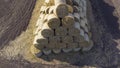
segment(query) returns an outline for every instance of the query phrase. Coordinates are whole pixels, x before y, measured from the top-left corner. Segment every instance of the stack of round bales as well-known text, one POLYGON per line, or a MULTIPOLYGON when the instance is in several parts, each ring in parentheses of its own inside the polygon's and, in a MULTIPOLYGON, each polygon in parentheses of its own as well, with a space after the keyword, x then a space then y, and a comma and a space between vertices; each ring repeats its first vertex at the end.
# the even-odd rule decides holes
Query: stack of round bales
POLYGON ((87 22, 86 11, 86 0, 80 0, 81 3, 79 5, 78 2, 71 0, 45 0, 45 2, 43 6, 41 6, 39 19, 38 20, 36 24, 36 31, 34 33, 35 36, 32 48, 32 53, 35 53, 35 55, 39 56, 43 54, 48 55, 52 53, 58 54, 59 53, 63 52, 67 53, 73 51, 77 51, 81 50, 86 51, 90 50, 93 45, 93 43, 91 39, 91 35, 89 23, 87 22), (37 48, 38 52, 34 52, 37 48))

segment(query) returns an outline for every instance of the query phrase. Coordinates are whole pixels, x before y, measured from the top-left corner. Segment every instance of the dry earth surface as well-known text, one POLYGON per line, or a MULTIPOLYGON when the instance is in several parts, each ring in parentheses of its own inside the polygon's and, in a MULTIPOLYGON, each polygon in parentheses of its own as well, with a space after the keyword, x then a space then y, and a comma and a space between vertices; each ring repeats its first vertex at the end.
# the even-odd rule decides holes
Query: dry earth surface
POLYGON ((88 52, 84 52, 72 53, 55 55, 43 56, 40 58, 39 59, 35 57, 30 53, 29 49, 32 44, 33 38, 33 33, 35 26, 35 22, 36 22, 39 15, 39 9, 41 5, 42 5, 44 0, 0 0, 0 62, 0 68, 88 68, 92 67, 97 68, 119 68, 120 66, 120 41, 120 26, 119 22, 120 18, 120 10, 119 3, 120 5, 120 0, 88 0, 88 19, 91 26, 91 30, 93 34, 93 38, 95 46, 88 52))

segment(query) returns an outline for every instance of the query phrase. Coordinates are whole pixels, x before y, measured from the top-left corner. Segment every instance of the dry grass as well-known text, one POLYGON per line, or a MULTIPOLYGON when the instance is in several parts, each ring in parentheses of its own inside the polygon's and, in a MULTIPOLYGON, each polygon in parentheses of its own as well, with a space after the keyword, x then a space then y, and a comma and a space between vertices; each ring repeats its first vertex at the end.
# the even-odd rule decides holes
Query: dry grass
POLYGON ((0 49, 0 54, 3 56, 5 57, 3 58, 12 59, 19 56, 20 54, 24 55, 22 56, 26 58, 32 57, 33 58, 32 54, 31 56, 28 56, 29 53, 30 55, 30 50, 29 52, 30 47, 33 43, 32 44, 33 40, 34 36, 33 37, 33 32, 35 29, 35 25, 37 20, 39 16, 39 10, 44 0, 37 0, 36 5, 33 11, 32 16, 30 20, 29 24, 26 31, 21 33, 21 35, 19 36, 14 40, 9 43, 10 44, 5 45, 5 46, 1 51, 0 49))
POLYGON ((30 21, 26 35, 29 36, 29 41, 27 38, 27 42, 30 42, 27 44, 26 45, 30 46, 26 48, 26 52, 24 58, 27 60, 34 61, 36 60, 34 59, 38 59, 36 57, 31 54, 30 50, 27 49, 30 49, 31 45, 33 45, 33 42, 32 44, 34 36, 33 33, 34 32, 36 27, 35 27, 37 20, 39 16, 39 14, 40 8, 43 3, 44 0, 37 0, 36 3, 35 7, 33 11, 32 16, 30 20, 30 21), (32 59, 33 59, 34 60, 32 60, 32 59))

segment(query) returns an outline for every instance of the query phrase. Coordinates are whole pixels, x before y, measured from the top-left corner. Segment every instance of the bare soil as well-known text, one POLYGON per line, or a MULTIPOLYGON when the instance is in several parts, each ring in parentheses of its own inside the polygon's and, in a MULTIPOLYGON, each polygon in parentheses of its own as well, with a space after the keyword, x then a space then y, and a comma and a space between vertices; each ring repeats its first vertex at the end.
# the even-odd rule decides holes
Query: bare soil
POLYGON ((90 0, 90 2, 88 1, 89 6, 88 7, 88 19, 91 26, 91 31, 93 34, 93 38, 95 46, 88 52, 84 52, 70 53, 67 54, 63 53, 56 55, 42 56, 41 58, 37 58, 33 56, 32 55, 29 50, 29 49, 32 44, 33 38, 34 38, 33 33, 35 27, 35 23, 39 15, 38 14, 39 9, 42 4, 44 0, 34 0, 1 0, 0 3, 0 62, 0 68, 46 68, 86 68, 90 67, 101 68, 115 68, 120 67, 120 42, 119 17, 120 19, 119 12, 119 2, 116 0, 90 0), (34 6, 36 8, 33 10, 34 6), (35 5, 36 2, 36 7, 35 5))

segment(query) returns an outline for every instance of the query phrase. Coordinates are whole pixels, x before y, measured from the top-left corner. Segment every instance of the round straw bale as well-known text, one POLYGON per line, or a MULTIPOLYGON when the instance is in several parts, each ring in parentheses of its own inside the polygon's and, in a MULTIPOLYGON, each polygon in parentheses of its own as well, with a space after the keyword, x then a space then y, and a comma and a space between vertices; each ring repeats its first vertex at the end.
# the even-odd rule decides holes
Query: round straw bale
POLYGON ((86 22, 83 20, 81 20, 80 25, 83 29, 84 28, 86 27, 86 22))
POLYGON ((53 29, 54 29, 60 26, 60 19, 56 16, 54 14, 50 14, 48 17, 48 21, 47 22, 49 27, 53 29))
POLYGON ((42 25, 44 20, 43 20, 45 16, 45 14, 40 14, 40 15, 36 23, 36 27, 41 26, 42 25))
POLYGON ((80 23, 79 22, 75 22, 75 25, 74 23, 75 28, 80 29, 78 30, 82 29, 80 27, 80 23))
POLYGON ((45 23, 42 28, 41 31, 39 31, 41 34, 42 35, 45 37, 50 37, 54 35, 54 31, 48 26, 48 23, 45 23))
POLYGON ((72 48, 73 49, 78 47, 78 43, 68 43, 67 46, 68 48, 72 48))
POLYGON ((89 42, 90 41, 89 37, 87 33, 85 33, 84 36, 85 40, 89 42))
POLYGON ((85 33, 83 29, 81 27, 80 31, 80 35, 84 36, 84 32, 85 33))
POLYGON ((78 35, 76 36, 80 35, 80 30, 74 27, 70 28, 69 28, 68 32, 70 36, 75 36, 78 35))
POLYGON ((77 42, 81 42, 85 40, 84 37, 85 36, 79 35, 77 36, 73 36, 73 41, 77 43, 77 42))
POLYGON ((89 51, 93 46, 94 45, 92 40, 91 39, 89 43, 91 44, 89 46, 85 47, 82 48, 82 51, 89 51))
POLYGON ((60 5, 56 5, 54 11, 55 15, 56 15, 61 18, 62 18, 68 15, 69 11, 68 10, 68 6, 65 4, 58 4, 60 5))
POLYGON ((54 52, 52 53, 58 54, 62 51, 61 50, 60 48, 55 48, 51 50, 54 52))
POLYGON ((67 5, 69 13, 73 13, 74 11, 72 6, 71 5, 67 5))
POLYGON ((80 22, 80 15, 81 14, 77 13, 72 14, 74 15, 74 18, 76 22, 80 22))
POLYGON ((55 6, 50 6, 49 13, 49 14, 53 14, 54 12, 55 6))
POLYGON ((89 42, 84 40, 85 41, 79 42, 79 46, 83 48, 84 47, 88 47, 90 45, 89 42))
POLYGON ((75 11, 72 12, 79 13, 80 11, 80 10, 78 6, 73 6, 73 10, 75 11))
POLYGON ((63 36, 67 35, 67 29, 63 27, 60 27, 55 30, 55 34, 58 36, 63 36))
POLYGON ((47 45, 48 43, 48 39, 39 34, 36 36, 36 40, 39 44, 43 45, 41 44, 47 45))
POLYGON ((62 36, 62 41, 65 43, 72 43, 73 41, 73 37, 71 36, 64 36, 63 38, 62 36))
POLYGON ((73 6, 73 1, 71 0, 66 0, 66 4, 73 6))
POLYGON ((55 43, 60 43, 60 37, 58 36, 52 36, 54 37, 49 37, 49 41, 52 43, 57 42, 55 43))
POLYGON ((70 14, 66 16, 62 19, 62 22, 63 26, 68 27, 74 26, 73 25, 75 21, 74 20, 74 18, 72 14, 71 14, 70 14))

